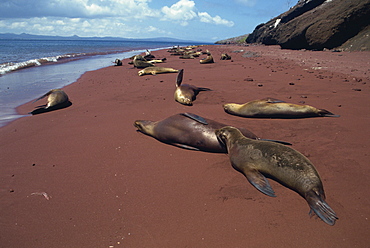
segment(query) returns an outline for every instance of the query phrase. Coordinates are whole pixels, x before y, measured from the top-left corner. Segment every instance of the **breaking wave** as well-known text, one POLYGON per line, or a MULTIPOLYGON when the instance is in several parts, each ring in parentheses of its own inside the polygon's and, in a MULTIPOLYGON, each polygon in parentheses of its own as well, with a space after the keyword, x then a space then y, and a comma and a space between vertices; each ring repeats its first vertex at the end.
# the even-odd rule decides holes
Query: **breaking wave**
POLYGON ((18 70, 36 66, 39 66, 52 63, 59 62, 64 59, 73 59, 73 58, 77 59, 80 57, 86 56, 88 54, 84 53, 80 53, 78 54, 68 54, 49 57, 45 57, 41 58, 28 60, 23 62, 9 62, 1 64, 0 65, 0 75, 1 75, 18 70))

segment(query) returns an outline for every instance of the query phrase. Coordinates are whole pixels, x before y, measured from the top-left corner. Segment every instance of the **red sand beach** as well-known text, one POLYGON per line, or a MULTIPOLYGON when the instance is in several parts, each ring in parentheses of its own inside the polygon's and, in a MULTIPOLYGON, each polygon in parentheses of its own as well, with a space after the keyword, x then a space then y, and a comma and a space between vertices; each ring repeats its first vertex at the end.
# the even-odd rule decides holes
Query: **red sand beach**
MULTIPOLYGON (((368 247, 370 240, 369 150, 370 146, 369 126, 370 122, 370 52, 347 53, 283 50, 275 46, 220 46, 201 47, 210 50, 216 60, 214 64, 199 64, 199 58, 182 60, 163 50, 152 52, 158 58, 167 57, 167 62, 163 66, 184 70, 184 82, 213 89, 208 92, 201 92, 191 108, 173 101, 177 73, 137 76, 137 70, 125 60, 122 67, 109 67, 85 73, 78 81, 64 88, 73 104, 67 108, 43 114, 21 118, 0 129, 0 211, 0 247, 56 247, 259 247, 368 247), (132 122, 138 119, 161 120, 180 112, 189 112, 224 123, 247 128, 261 137, 291 142, 294 148, 309 158, 319 172, 323 182, 327 201, 339 218, 334 226, 329 226, 319 219, 308 215, 309 208, 305 200, 293 191, 272 180, 269 182, 276 192, 277 198, 269 197, 259 192, 238 172, 231 167, 227 155, 186 150, 162 143, 137 131, 132 122), (233 116, 223 112, 222 103, 242 103, 266 97, 271 97, 295 103, 304 103, 339 114, 341 118, 275 119, 255 119, 233 116), (232 60, 220 61, 219 56, 224 52, 231 54, 232 60), (231 51, 245 50, 237 53, 231 51)), ((24 104, 17 109, 20 114, 26 114, 41 102, 24 104)))

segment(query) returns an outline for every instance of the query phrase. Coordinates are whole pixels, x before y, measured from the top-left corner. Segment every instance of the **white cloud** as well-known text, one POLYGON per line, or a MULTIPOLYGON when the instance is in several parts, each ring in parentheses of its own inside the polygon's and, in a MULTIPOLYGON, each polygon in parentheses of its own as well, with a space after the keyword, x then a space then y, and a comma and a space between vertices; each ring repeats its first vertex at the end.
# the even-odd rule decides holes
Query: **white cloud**
POLYGON ((170 35, 173 33, 163 30, 162 30, 158 28, 153 26, 150 26, 146 28, 146 31, 149 32, 154 32, 159 34, 163 34, 170 35))
POLYGON ((193 19, 197 17, 197 15, 195 11, 195 5, 194 1, 186 0, 180 0, 180 1, 172 5, 171 7, 165 6, 161 9, 164 15, 161 20, 168 20, 177 21, 181 23, 181 25, 186 26, 188 23, 188 21, 193 19))
POLYGON ((190 0, 178 0, 173 5, 154 8, 149 7, 149 3, 153 0, 4 0, 0 0, 0 32, 5 33, 27 33, 39 35, 50 35, 69 36, 73 35, 86 36, 109 36, 133 38, 136 37, 144 37, 167 34, 165 35, 172 35, 177 26, 171 23, 184 26, 191 24, 205 23, 211 25, 223 25, 227 27, 234 26, 233 22, 224 19, 218 15, 213 16, 206 12, 199 12, 194 1, 190 0), (158 20, 162 22, 155 22, 158 20))
POLYGON ((198 19, 202 22, 207 23, 221 25, 225 25, 229 27, 233 26, 234 22, 223 19, 217 15, 213 17, 206 12, 198 12, 195 6, 195 2, 190 0, 181 0, 176 3, 171 6, 172 7, 164 6, 162 9, 163 15, 162 20, 172 21, 179 22, 182 26, 186 26, 190 20, 198 19))
POLYGON ((230 27, 232 27, 234 24, 234 22, 223 19, 219 16, 217 15, 214 17, 210 16, 207 12, 199 12, 198 15, 200 17, 200 21, 202 22, 215 24, 220 25, 224 25, 230 27))

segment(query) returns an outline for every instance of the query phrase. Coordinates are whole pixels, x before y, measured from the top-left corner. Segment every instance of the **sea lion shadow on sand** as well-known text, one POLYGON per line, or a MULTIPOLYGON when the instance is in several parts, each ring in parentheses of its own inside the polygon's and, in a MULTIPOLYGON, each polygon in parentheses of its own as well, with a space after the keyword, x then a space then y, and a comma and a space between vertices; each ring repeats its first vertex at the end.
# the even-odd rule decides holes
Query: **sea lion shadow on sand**
POLYGON ((72 104, 72 102, 68 101, 48 108, 44 108, 47 106, 45 105, 37 106, 40 107, 36 109, 31 112, 28 113, 34 115, 40 114, 57 110, 66 108, 71 106, 72 104))

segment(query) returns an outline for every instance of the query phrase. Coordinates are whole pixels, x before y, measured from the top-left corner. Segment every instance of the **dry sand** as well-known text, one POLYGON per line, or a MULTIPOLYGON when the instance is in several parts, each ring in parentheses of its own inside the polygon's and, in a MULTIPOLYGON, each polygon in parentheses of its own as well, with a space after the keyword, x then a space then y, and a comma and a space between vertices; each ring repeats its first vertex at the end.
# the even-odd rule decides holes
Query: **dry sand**
MULTIPOLYGON (((213 89, 209 92, 201 92, 191 108, 173 101, 177 73, 139 76, 126 59, 122 67, 110 67, 85 73, 78 81, 64 88, 74 105, 68 108, 43 114, 21 118, 0 129, 0 247, 134 247, 313 247, 366 247, 370 244, 369 143, 370 107, 369 103, 370 69, 370 52, 344 53, 282 50, 275 46, 243 46, 207 46, 216 59, 214 64, 199 64, 199 59, 181 60, 163 50, 152 52, 158 58, 167 57, 166 66, 184 70, 184 82, 213 89), (296 193, 271 180, 269 180, 277 195, 275 199, 259 192, 238 172, 231 167, 227 155, 184 150, 161 142, 137 132, 133 125, 136 119, 159 120, 180 112, 190 112, 228 124, 248 128, 260 137, 282 140, 293 143, 293 147, 308 157, 316 167, 322 178, 328 203, 340 218, 334 226, 329 226, 317 218, 310 218, 307 202, 296 193), (230 102, 241 103, 266 97, 271 97, 295 103, 301 102, 339 114, 341 118, 277 119, 250 119, 227 115, 221 105, 230 102), (232 61, 222 61, 218 58, 223 51, 232 56, 232 61), (237 53, 231 51, 244 50, 237 53)), ((19 114, 26 114, 41 102, 24 104, 18 108, 19 114)))

